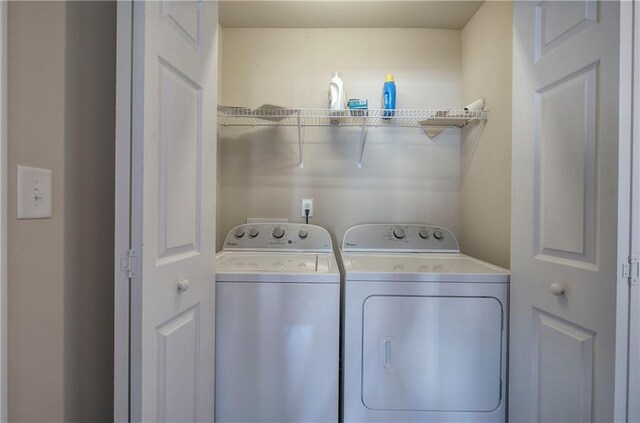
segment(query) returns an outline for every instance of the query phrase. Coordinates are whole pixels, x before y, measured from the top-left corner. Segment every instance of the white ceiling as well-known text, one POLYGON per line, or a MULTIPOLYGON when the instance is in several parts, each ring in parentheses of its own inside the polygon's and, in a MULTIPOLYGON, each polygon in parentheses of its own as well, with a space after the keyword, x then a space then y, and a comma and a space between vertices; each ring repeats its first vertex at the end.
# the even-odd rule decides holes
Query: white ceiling
POLYGON ((430 1, 414 1, 392 0, 382 1, 360 0, 326 0, 322 1, 312 0, 273 1, 269 0, 256 1, 246 0, 224 0, 219 3, 219 21, 223 28, 417 28, 462 29, 483 3, 479 0, 472 1, 456 0, 430 1))

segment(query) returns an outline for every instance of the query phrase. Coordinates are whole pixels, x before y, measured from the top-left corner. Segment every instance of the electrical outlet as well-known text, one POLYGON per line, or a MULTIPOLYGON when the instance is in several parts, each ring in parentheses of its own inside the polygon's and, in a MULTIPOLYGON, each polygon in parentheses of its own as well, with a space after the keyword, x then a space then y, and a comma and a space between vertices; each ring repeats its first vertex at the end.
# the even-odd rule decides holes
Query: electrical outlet
POLYGON ((302 199, 301 208, 301 215, 302 217, 306 217, 305 210, 309 208, 309 217, 313 217, 313 199, 302 199))

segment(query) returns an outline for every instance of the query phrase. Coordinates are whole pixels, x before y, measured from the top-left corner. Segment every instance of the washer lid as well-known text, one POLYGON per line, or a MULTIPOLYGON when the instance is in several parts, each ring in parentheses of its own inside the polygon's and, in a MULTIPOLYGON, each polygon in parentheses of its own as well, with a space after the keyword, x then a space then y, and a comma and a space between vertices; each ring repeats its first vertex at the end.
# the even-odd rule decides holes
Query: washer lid
POLYGON ((278 252, 274 253, 260 252, 221 252, 216 257, 216 280, 220 282, 229 281, 252 282, 314 282, 339 283, 340 275, 334 255, 330 253, 292 253, 278 252))
POLYGON ((358 253, 342 252, 346 281, 365 281, 448 282, 482 282, 505 283, 509 282, 509 271, 474 258, 458 253, 451 254, 443 253, 358 253))

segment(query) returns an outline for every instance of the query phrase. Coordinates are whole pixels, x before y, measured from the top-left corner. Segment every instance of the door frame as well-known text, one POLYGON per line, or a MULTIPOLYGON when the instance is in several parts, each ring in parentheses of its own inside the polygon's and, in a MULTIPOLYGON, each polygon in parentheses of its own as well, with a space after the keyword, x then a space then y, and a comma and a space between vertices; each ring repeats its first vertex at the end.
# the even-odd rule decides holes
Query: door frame
POLYGON ((7 179, 8 175, 7 162, 7 45, 8 2, 0 2, 0 9, 0 421, 8 421, 7 382, 7 279, 7 179))
POLYGON ((114 262, 114 393, 114 422, 130 422, 130 408, 130 286, 128 253, 131 248, 131 184, 132 126, 131 117, 133 97, 132 93, 133 57, 133 2, 129 0, 117 2, 116 112, 115 215, 114 262))
MULTIPOLYGON (((133 55, 133 4, 131 0, 118 1, 117 10, 116 127, 115 222, 114 339, 114 422, 130 422, 129 358, 130 280, 124 259, 131 247, 131 174, 132 138, 131 131, 133 55)), ((618 253, 620 269, 628 256, 640 254, 640 114, 633 109, 634 100, 640 101, 640 29, 637 25, 640 20, 640 2, 621 2, 620 43, 620 75, 618 213, 618 253)), ((633 377, 640 382, 640 321, 632 324, 631 317, 640 315, 640 286, 637 281, 632 286, 620 271, 617 282, 617 300, 615 421, 628 421, 640 418, 631 408, 629 398, 640 397, 640 383, 631 383, 633 377)), ((6 175, 7 134, 6 103, 7 77, 6 72, 7 2, 0 2, 0 421, 7 421, 7 380, 6 376, 7 318, 6 296, 7 282, 7 259, 6 240, 7 230, 6 175)))
MULTIPOLYGON (((631 2, 620 2, 620 47, 619 70, 619 136, 618 169, 618 268, 622 269, 630 253, 629 243, 631 200, 630 191, 632 135, 632 122, 633 98, 632 91, 627 88, 633 85, 633 57, 632 53, 633 23, 633 6, 631 2)), ((630 296, 629 281, 620 271, 617 275, 616 288, 616 338, 615 371, 614 421, 627 421, 628 407, 628 386, 629 330, 630 296)))
MULTIPOLYGON (((640 1, 634 0, 632 5, 633 27, 632 41, 633 61, 632 65, 633 73, 633 81, 632 88, 633 96, 631 104, 632 124, 632 151, 630 163, 631 168, 630 181, 631 212, 630 248, 630 257, 640 261, 640 106, 640 51, 640 1)), ((629 379, 627 401, 627 421, 640 421, 640 404, 632 399, 640 398, 640 274, 634 280, 632 279, 629 289, 630 293, 629 310, 630 325, 629 342, 629 360, 628 375, 629 379)), ((637 269, 640 273, 640 263, 637 269)))
POLYGON ((618 251, 620 268, 630 266, 631 276, 627 277, 620 274, 617 293, 618 301, 616 374, 615 421, 640 421, 640 406, 637 401, 629 400, 640 397, 640 275, 633 273, 634 264, 631 259, 640 260, 640 110, 637 105, 640 101, 640 27, 640 2, 635 1, 621 2, 620 67, 620 100, 619 113, 620 117, 619 180, 619 246, 618 251))

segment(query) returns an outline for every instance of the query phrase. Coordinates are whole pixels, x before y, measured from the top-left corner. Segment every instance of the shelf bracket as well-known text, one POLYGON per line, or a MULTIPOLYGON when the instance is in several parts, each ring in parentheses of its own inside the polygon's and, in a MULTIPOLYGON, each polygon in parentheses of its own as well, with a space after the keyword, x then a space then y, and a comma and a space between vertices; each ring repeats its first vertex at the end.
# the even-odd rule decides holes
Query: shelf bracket
POLYGON ((297 122, 298 137, 299 155, 299 162, 298 167, 302 169, 304 167, 303 158, 303 154, 302 133, 302 129, 300 111, 298 111, 297 122))
POLYGON ((482 119, 479 124, 479 128, 477 130, 477 134, 474 138, 472 143, 468 150, 467 157, 462 159, 465 161, 461 164, 460 182, 460 186, 464 182, 468 169, 475 154, 477 146, 480 141, 486 125, 486 119, 482 119))
POLYGON ((358 162, 357 167, 360 168, 362 167, 362 161, 366 138, 366 117, 363 117, 362 124, 361 132, 360 145, 359 159, 358 162))

